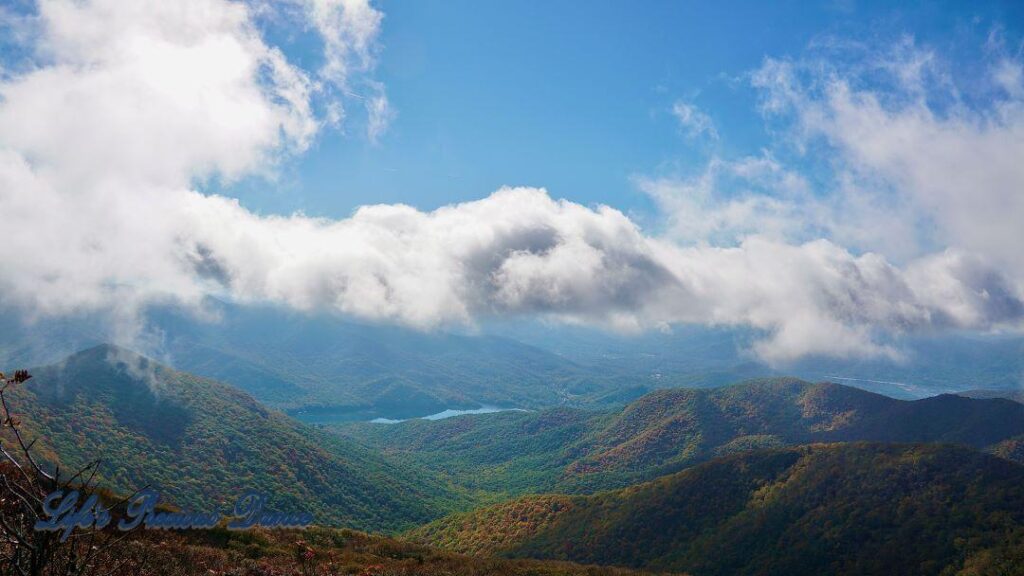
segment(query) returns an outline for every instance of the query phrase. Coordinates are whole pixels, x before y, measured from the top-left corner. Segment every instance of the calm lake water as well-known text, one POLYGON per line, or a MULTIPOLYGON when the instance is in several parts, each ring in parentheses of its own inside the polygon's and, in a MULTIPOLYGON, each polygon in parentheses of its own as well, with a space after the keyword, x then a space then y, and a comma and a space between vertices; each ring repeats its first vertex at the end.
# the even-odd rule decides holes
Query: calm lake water
POLYGON ((378 417, 371 420, 368 414, 361 414, 350 412, 342 412, 336 413, 319 411, 309 412, 304 411, 290 412, 289 415, 307 424, 320 425, 341 424, 355 422, 368 422, 380 424, 394 424, 409 420, 421 419, 428 420, 439 420, 466 414, 485 414, 509 411, 529 411, 517 408, 504 408, 493 406, 483 406, 475 409, 449 409, 436 413, 424 416, 418 416, 407 418, 394 418, 378 417))
MULTIPOLYGON (((507 411, 526 411, 522 409, 512 408, 502 408, 490 406, 484 406, 480 408, 463 410, 455 409, 449 409, 433 414, 421 417, 420 419, 429 420, 439 420, 451 417, 468 414, 483 414, 507 411)), ((406 420, 400 419, 375 418, 369 422, 380 424, 397 424, 406 420)))

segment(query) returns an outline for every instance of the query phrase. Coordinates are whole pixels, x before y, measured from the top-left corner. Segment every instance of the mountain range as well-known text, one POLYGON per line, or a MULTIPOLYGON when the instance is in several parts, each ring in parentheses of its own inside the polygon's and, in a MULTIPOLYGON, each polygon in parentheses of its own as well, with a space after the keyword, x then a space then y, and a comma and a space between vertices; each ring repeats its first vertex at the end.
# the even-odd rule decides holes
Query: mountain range
MULTIPOLYGON (((157 489, 170 504, 195 510, 226 510, 241 493, 253 489, 267 494, 274 509, 312 512, 319 524, 397 534, 420 545, 483 557, 504 556, 699 574, 1012 574, 1024 556, 1024 406, 1017 395, 997 390, 902 400, 835 383, 773 377, 713 388, 655 390, 618 407, 589 404, 384 424, 356 423, 308 425, 264 404, 237 387, 174 369, 123 348, 101 344, 31 371, 33 378, 10 392, 9 400, 41 459, 69 471, 95 458, 104 459, 96 481, 108 490, 125 494, 146 486, 157 489)), ((538 564, 536 569, 560 571, 556 564, 538 564)))
POLYGON ((1024 563, 1024 466, 965 448, 945 445, 905 445, 850 443, 763 450, 723 457, 647 483, 589 496, 534 496, 446 518, 412 531, 407 537, 422 543, 473 554, 572 560, 576 562, 636 567, 656 571, 684 571, 699 575, 908 574, 922 575, 1017 574, 1024 563))
MULTIPOLYGON (((310 421, 413 417, 439 412, 449 408, 475 408, 486 405, 533 408, 571 403, 602 390, 600 381, 589 378, 590 372, 557 355, 511 339, 494 336, 423 332, 390 326, 360 324, 329 317, 315 317, 274 308, 240 307, 213 301, 205 321, 173 308, 153 309, 148 318, 153 339, 137 338, 150 355, 179 370, 231 384, 264 403, 310 421)), ((40 320, 29 326, 13 314, 0 315, 0 365, 35 365, 52 363, 77 350, 105 343, 110 328, 85 317, 76 322, 40 320)))
POLYGON ((774 378, 709 389, 674 389, 651 392, 620 409, 594 410, 559 408, 527 413, 510 412, 479 417, 460 417, 437 421, 415 420, 393 425, 352 424, 333 427, 336 432, 390 456, 417 462, 471 488, 510 494, 549 492, 585 493, 621 487, 674 472, 715 457, 751 450, 820 442, 848 442, 855 441, 952 443, 1007 453, 1006 445, 1016 446, 1024 435, 1024 405, 1007 399, 977 399, 949 394, 911 401, 895 399, 848 386, 831 383, 811 383, 791 378, 774 378))
POLYGON ((670 333, 623 335, 531 322, 481 325, 475 328, 428 331, 361 323, 328 315, 313 316, 272 307, 242 306, 209 299, 201 314, 171 307, 150 308, 141 325, 113 326, 103 319, 87 317, 26 320, 13 311, 0 309, 0 366, 51 364, 76 351, 111 341, 124 342, 173 368, 234 385, 264 404, 285 411, 310 423, 419 417, 449 409, 467 409, 491 406, 537 410, 557 406, 597 408, 621 406, 653 390, 682 387, 715 387, 762 375, 795 375, 814 380, 831 380, 905 399, 978 388, 1003 390, 1019 388, 1024 370, 1024 339, 1018 336, 946 336, 907 338, 901 345, 901 361, 811 358, 785 366, 767 366, 748 352, 760 334, 732 328, 677 327, 670 333))

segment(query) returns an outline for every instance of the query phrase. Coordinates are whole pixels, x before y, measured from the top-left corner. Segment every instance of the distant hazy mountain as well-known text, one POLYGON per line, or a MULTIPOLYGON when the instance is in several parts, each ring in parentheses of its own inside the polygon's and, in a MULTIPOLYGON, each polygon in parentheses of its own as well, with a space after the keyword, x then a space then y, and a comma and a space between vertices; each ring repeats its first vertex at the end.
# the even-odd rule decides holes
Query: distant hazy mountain
POLYGON ((957 393, 958 395, 973 398, 985 399, 998 398, 1002 398, 1012 400, 1020 403, 1024 403, 1024 390, 1019 389, 1003 390, 986 390, 980 389, 978 390, 968 390, 957 393))
POLYGON ((747 378, 788 375, 814 381, 832 380, 895 397, 915 398, 972 388, 1010 389, 1024 387, 1024 338, 1020 335, 984 335, 957 333, 907 336, 891 343, 903 355, 899 360, 811 357, 779 366, 766 366, 749 352, 761 333, 745 328, 678 326, 667 332, 652 331, 636 335, 621 335, 573 326, 555 326, 524 322, 490 327, 493 333, 529 342, 608 376, 630 374, 634 382, 649 389, 676 386, 719 386, 747 378))
POLYGON ((280 510, 312 512, 322 522, 364 529, 393 530, 432 519, 451 509, 461 499, 426 471, 393 462, 268 409, 234 387, 173 370, 121 348, 101 346, 71 356, 59 364, 32 369, 33 378, 13 393, 12 406, 33 437, 42 436, 37 448, 51 461, 59 462, 64 470, 71 470, 94 458, 103 459, 99 484, 125 494, 149 485, 178 505, 201 511, 229 509, 233 500, 249 489, 266 493, 280 510))
MULTIPOLYGON (((161 359, 179 369, 235 385, 270 406, 292 410, 301 409, 306 416, 367 419, 379 416, 396 418, 426 415, 449 408, 475 408, 485 405, 528 408, 558 405, 587 397, 602 389, 590 372, 552 353, 507 338, 418 331, 390 326, 357 324, 331 316, 309 316, 274 308, 242 307, 213 302, 211 306, 219 318, 215 321, 202 321, 170 309, 154 309, 149 316, 150 331, 160 336, 155 342, 142 342, 161 359)), ((106 342, 112 335, 98 320, 42 321, 27 326, 12 314, 0 315, 0 366, 20 366, 54 362, 76 350, 106 342)))
POLYGON ((754 381, 713 389, 676 389, 651 392, 620 410, 594 412, 570 409, 460 417, 439 421, 411 421, 393 425, 360 424, 337 427, 338 432, 406 460, 415 460, 473 488, 516 494, 535 492, 587 492, 624 486, 683 469, 716 456, 762 448, 821 442, 854 441, 955 443, 994 450, 999 443, 1024 436, 1024 405, 1004 399, 973 399, 949 394, 913 401, 898 400, 847 386, 782 378, 754 381))
POLYGON ((1016 574, 1024 563, 1024 466, 967 449, 949 446, 860 444, 856 443, 765 450, 724 457, 649 483, 591 496, 535 496, 443 519, 409 533, 413 539, 433 545, 476 554, 559 559, 707 575, 978 574, 1016 574))
MULTIPOLYGON (((766 366, 747 352, 758 335, 748 330, 680 326, 665 334, 617 335, 579 327, 553 326, 535 322, 485 325, 477 333, 423 332, 393 326, 361 324, 330 315, 307 315, 276 308, 209 302, 212 320, 202 320, 167 307, 150 310, 143 339, 131 346, 184 371, 236 385, 268 405, 284 409, 311 421, 362 420, 421 416, 451 408, 475 408, 486 405, 535 409, 556 406, 619 406, 657 388, 717 386, 747 378, 781 375, 833 380, 896 397, 913 398, 973 388, 1007 389, 1019 387, 1024 369, 1024 338, 959 336, 907 339, 901 342, 904 361, 812 358, 787 366, 766 366)), ((16 314, 0 312, 0 366, 36 365, 54 362, 75 351, 125 337, 98 318, 41 320, 27 326, 16 314)))

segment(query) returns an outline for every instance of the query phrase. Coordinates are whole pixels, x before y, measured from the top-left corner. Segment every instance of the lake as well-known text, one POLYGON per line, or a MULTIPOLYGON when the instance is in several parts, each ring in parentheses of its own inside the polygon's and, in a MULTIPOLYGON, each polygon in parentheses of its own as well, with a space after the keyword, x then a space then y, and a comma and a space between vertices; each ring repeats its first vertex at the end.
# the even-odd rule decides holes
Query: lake
MULTIPOLYGON (((526 410, 515 408, 502 408, 491 406, 482 406, 481 408, 471 409, 448 409, 434 414, 412 419, 439 420, 461 415, 474 414, 484 414, 508 411, 520 411, 525 412, 526 410)), ((380 424, 396 424, 409 419, 399 419, 375 418, 369 422, 380 424)))

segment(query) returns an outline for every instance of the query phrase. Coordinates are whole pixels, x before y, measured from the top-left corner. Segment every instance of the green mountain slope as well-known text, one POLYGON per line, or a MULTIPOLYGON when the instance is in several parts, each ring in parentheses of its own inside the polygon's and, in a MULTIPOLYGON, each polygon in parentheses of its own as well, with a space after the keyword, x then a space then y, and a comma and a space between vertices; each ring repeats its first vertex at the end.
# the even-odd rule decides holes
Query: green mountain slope
POLYGON ((123 349, 103 345, 74 355, 59 364, 32 370, 34 377, 12 397, 14 408, 32 435, 41 435, 40 451, 66 469, 76 468, 93 458, 103 458, 99 482, 107 488, 127 493, 150 484, 178 506, 201 510, 224 510, 247 489, 264 492, 277 509, 312 512, 320 522, 365 529, 393 530, 430 520, 449 510, 460 498, 428 473, 389 461, 339 438, 301 424, 276 411, 268 410, 243 392, 226 385, 173 370, 123 349))
POLYGON ((562 497, 532 497, 438 520, 407 535, 417 541, 469 553, 572 560, 577 562, 687 571, 696 575, 901 574, 1013 574, 1024 558, 1024 466, 968 449, 945 445, 894 445, 851 443, 764 450, 719 458, 676 474, 625 489, 588 496, 562 497))
POLYGON ((393 425, 369 424, 363 423, 337 426, 328 428, 339 434, 393 457, 416 463, 446 476, 450 481, 471 489, 491 492, 501 495, 555 491, 560 477, 575 454, 582 453, 580 444, 595 428, 595 420, 601 414, 565 408, 559 408, 530 413, 507 412, 474 416, 460 416, 437 421, 413 420, 393 425))
POLYGON ((591 412, 569 409, 454 418, 442 421, 412 421, 390 426, 361 424, 339 427, 335 430, 368 445, 442 471, 451 471, 453 479, 475 488, 514 494, 545 492, 585 493, 620 487, 673 472, 717 456, 760 448, 820 442, 861 441, 896 442, 946 442, 984 448, 1024 434, 1024 405, 1001 399, 982 400, 946 395, 908 402, 837 384, 805 382, 786 378, 753 381, 714 389, 676 389, 653 392, 616 411, 591 412))

